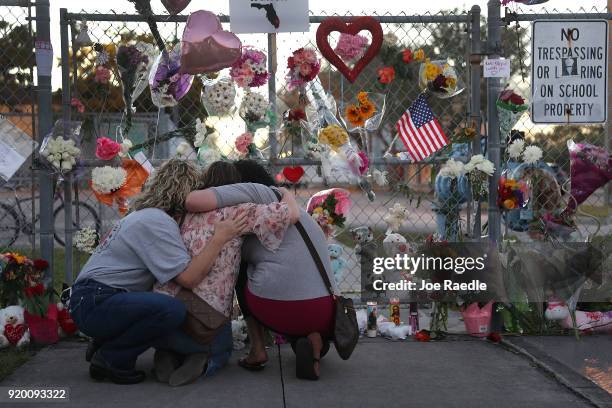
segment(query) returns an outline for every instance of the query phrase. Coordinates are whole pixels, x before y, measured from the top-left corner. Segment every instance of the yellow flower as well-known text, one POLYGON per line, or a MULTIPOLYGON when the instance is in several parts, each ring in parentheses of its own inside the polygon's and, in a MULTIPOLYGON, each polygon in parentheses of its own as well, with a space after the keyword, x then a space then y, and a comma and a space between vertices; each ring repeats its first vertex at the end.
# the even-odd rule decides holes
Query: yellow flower
POLYGON ((313 211, 314 214, 319 214, 323 213, 323 208, 321 207, 316 207, 313 211))
POLYGON ((16 263, 21 265, 21 264, 25 263, 25 262, 27 258, 26 256, 20 255, 17 253, 12 253, 13 258, 14 258, 16 263))
POLYGON ((515 207, 515 205, 514 200, 510 199, 506 199, 503 203, 504 207, 507 209, 514 209, 515 207))
POLYGON ((362 104, 368 102, 369 102, 368 93, 363 91, 361 91, 360 93, 359 91, 357 98, 359 103, 362 104))
POLYGON ((319 134, 319 143, 326 144, 330 145, 333 149, 337 149, 348 142, 348 135, 344 129, 337 125, 329 125, 321 130, 319 134))
POLYGON ((413 57, 414 61, 423 61, 425 58, 425 54, 423 49, 419 49, 413 53, 413 57))
POLYGON ((432 81, 436 79, 438 75, 442 74, 442 68, 436 64, 435 64, 428 62, 425 64, 424 73, 425 77, 428 81, 432 81))
POLYGON ((446 80, 446 87, 450 89, 452 89, 456 88, 457 84, 457 82, 456 78, 451 77, 447 77, 446 80))

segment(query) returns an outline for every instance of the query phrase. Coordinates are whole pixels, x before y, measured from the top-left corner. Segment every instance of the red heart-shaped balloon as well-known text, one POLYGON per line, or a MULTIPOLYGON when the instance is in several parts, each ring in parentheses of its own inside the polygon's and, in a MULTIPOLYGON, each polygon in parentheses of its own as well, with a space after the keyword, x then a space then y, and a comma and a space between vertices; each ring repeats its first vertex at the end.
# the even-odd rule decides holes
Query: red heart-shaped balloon
POLYGON ((161 0, 162 3, 168 12, 172 15, 177 15, 187 7, 191 1, 192 0, 161 0))
POLYGON ((304 168, 300 166, 297 166, 293 167, 285 167, 282 172, 285 178, 289 181, 293 183, 297 183, 305 173, 304 168))
POLYGON ((18 324, 14 326, 9 324, 5 325, 4 334, 10 344, 15 345, 17 344, 24 334, 26 330, 26 326, 23 324, 18 324))
POLYGON ((383 40, 383 31, 379 22, 371 16, 363 16, 361 17, 352 18, 346 22, 342 19, 336 17, 325 19, 319 26, 316 33, 316 42, 321 54, 345 76, 350 82, 354 82, 361 72, 373 59, 377 55, 381 48, 383 40), (334 51, 330 45, 328 37, 331 32, 336 31, 352 35, 356 35, 363 30, 369 31, 372 36, 372 42, 362 57, 354 65, 351 70, 334 51))

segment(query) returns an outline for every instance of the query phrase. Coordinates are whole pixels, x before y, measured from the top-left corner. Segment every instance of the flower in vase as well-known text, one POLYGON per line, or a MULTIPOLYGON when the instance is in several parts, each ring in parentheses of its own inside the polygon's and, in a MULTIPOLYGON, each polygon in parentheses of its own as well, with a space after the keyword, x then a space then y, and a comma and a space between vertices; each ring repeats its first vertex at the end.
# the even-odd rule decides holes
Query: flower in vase
POLYGON ((508 154, 511 159, 515 159, 515 160, 519 159, 524 150, 525 144, 524 140, 518 139, 517 139, 510 144, 507 149, 508 154))
POLYGON ((543 154, 542 150, 537 146, 531 145, 526 147, 523 153, 523 159, 525 163, 530 164, 534 164, 542 158, 543 154))

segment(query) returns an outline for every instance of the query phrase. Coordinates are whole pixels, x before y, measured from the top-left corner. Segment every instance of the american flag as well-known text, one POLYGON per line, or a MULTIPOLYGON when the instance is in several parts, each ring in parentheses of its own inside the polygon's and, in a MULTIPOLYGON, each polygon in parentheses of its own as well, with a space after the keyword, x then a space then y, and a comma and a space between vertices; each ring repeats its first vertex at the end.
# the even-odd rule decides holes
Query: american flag
POLYGON ((398 121, 396 125, 400 138, 406 146, 409 154, 415 162, 423 160, 441 149, 450 142, 443 132, 441 127, 431 110, 424 95, 422 93, 413 104, 406 111, 398 121))

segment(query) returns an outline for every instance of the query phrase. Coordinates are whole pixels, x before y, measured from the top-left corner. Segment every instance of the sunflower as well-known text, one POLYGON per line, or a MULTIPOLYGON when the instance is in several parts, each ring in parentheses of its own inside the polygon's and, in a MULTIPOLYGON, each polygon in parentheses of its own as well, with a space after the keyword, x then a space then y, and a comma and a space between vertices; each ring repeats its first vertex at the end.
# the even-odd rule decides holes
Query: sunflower
POLYGON ((346 109, 345 114, 347 118, 348 121, 354 126, 360 126, 363 124, 363 120, 361 114, 360 108, 354 105, 349 105, 346 109))
POLYGON ((374 104, 370 101, 369 100, 365 102, 360 104, 359 109, 361 118, 365 120, 371 118, 376 112, 376 108, 374 104))

